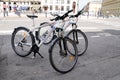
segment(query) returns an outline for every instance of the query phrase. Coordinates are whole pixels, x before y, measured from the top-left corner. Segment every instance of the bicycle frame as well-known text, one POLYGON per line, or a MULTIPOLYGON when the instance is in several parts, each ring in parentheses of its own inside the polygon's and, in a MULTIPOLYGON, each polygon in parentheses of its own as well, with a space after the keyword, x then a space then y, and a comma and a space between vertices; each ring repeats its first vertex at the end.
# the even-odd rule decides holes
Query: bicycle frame
MULTIPOLYGON (((76 24, 78 20, 78 18, 76 18, 76 20, 71 19, 73 18, 69 18, 69 19, 65 21, 65 24, 63 28, 64 32, 71 24, 76 24)), ((76 27, 75 26, 75 28, 76 28, 76 27)))
MULTIPOLYGON (((37 26, 34 27, 36 28, 31 28, 29 32, 30 34, 30 32, 34 35, 35 43, 39 48, 46 40, 55 29, 55 27, 53 25, 56 23, 54 22, 52 23, 46 23, 40 26, 35 27, 37 26), (47 27, 45 26, 50 26, 51 28, 47 31, 49 31, 45 38, 43 39, 42 37, 40 40, 40 44, 38 41, 35 36, 36 36, 35 32, 40 29, 44 27, 47 27)), ((42 34, 42 36, 43 36, 43 35, 42 34)))
MULTIPOLYGON (((38 47, 40 47, 47 39, 54 30, 55 32, 56 27, 57 28, 55 24, 57 24, 57 22, 53 22, 53 23, 44 24, 44 25, 31 29, 30 32, 35 33, 33 32, 37 30, 35 29, 40 29, 47 26, 51 26, 52 27, 48 30, 49 31, 47 36, 46 34, 46 37, 43 39, 39 39, 41 40, 39 44, 36 38, 35 38, 35 42, 38 47)), ((76 24, 77 21, 75 21, 70 18, 69 19, 65 21, 63 20, 64 21, 64 25, 63 26, 59 26, 63 28, 60 28, 64 30, 62 31, 63 33, 66 29, 67 27, 68 29, 69 25, 74 24, 76 24)), ((33 35, 35 36, 35 34, 33 35)), ((42 36, 43 36, 43 35, 42 34, 42 36)))
MULTIPOLYGON (((63 20, 67 17, 68 17, 68 14, 74 10, 69 10, 69 11, 61 16, 58 15, 58 16, 53 19, 50 19, 50 20, 55 22, 51 23, 47 23, 45 22, 40 24, 40 26, 35 26, 33 22, 34 27, 30 29, 23 27, 19 27, 15 28, 15 29, 14 33, 15 35, 16 33, 16 31, 22 30, 22 29, 28 32, 30 35, 32 39, 32 45, 30 45, 30 49, 31 48, 29 52, 27 53, 30 54, 32 52, 34 52, 34 57, 37 52, 40 56, 39 49, 44 42, 45 44, 45 42, 52 33, 55 34, 56 30, 58 32, 62 32, 58 34, 61 34, 59 35, 61 36, 58 35, 58 37, 62 37, 64 38, 63 34, 66 29, 70 24, 74 24, 75 23, 74 20, 71 19, 75 17, 71 17, 67 20, 63 20), (50 27, 50 29, 47 29, 47 31, 41 35, 39 35, 41 34, 37 32, 39 32, 41 28, 43 28, 44 27, 50 27)), ((38 17, 39 16, 32 15, 27 15, 27 17, 31 18, 34 22, 34 19, 38 17)), ((13 35, 12 39, 13 38, 16 36, 14 35, 13 35)), ((13 49, 15 46, 16 45, 13 45, 13 49)), ((27 56, 25 55, 20 55, 21 56, 27 56)), ((14 44, 13 40, 12 43, 13 44, 14 44)), ((14 50, 16 51, 15 48, 14 50)), ((19 52, 18 54, 19 56, 19 52)))
MULTIPOLYGON (((60 28, 63 29, 62 33, 64 33, 65 30, 66 30, 67 27, 69 27, 69 25, 71 25, 71 24, 76 24, 78 20, 78 18, 75 21, 74 18, 70 18, 68 20, 62 20, 60 21, 59 20, 52 23, 46 23, 40 26, 33 28, 30 29, 30 32, 32 32, 34 36, 34 39, 35 39, 35 43, 38 47, 41 47, 42 44, 47 40, 48 37, 51 35, 52 32, 54 32, 56 30, 56 28, 60 28), (48 33, 45 38, 40 38, 40 42, 39 43, 35 36, 36 36, 35 31, 39 30, 40 29, 47 26, 51 26, 51 28, 48 30, 48 33), (61 23, 62 23, 62 26, 61 23), (61 21, 63 21, 61 22, 61 21), (58 27, 58 26, 60 26, 58 27), (62 22, 63 22, 63 23, 62 22)), ((75 17, 76 18, 76 17, 75 17)), ((63 34, 62 34, 63 35, 63 34)), ((43 35, 42 36, 43 36, 43 35)))

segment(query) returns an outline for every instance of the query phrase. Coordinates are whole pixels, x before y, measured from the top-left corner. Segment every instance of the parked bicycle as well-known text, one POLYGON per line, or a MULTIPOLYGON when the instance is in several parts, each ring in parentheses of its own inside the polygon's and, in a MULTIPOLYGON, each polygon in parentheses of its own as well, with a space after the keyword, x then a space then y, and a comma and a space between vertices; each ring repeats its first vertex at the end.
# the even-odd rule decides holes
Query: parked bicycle
POLYGON ((76 14, 77 15, 72 15, 69 17, 69 21, 73 23, 70 24, 72 24, 72 28, 74 28, 67 34, 67 38, 68 37, 75 41, 76 44, 78 49, 78 56, 79 56, 83 55, 86 51, 88 47, 88 40, 86 34, 79 29, 76 28, 78 28, 77 24, 78 18, 78 16, 82 14, 84 9, 83 9, 76 14))
MULTIPOLYGON (((45 44, 45 42, 54 31, 57 31, 59 34, 58 38, 55 41, 49 51, 50 51, 50 57, 49 55, 50 62, 54 69, 59 72, 62 73, 66 73, 72 70, 74 67, 77 61, 78 57, 76 44, 75 45, 74 41, 67 37, 64 37, 62 33, 63 33, 63 29, 59 27, 65 26, 64 25, 64 19, 69 16, 68 15, 68 14, 73 11, 71 10, 69 11, 62 16, 58 16, 54 19, 52 19, 56 21, 52 23, 45 22, 40 24, 41 25, 32 29, 28 29, 24 27, 19 27, 15 28, 14 32, 13 30, 11 41, 12 47, 16 54, 22 57, 26 57, 27 56, 33 52, 35 57, 37 52, 43 59, 43 56, 39 53, 39 49, 44 42, 45 44), (47 26, 48 26, 51 28, 45 31, 47 32, 44 32, 44 34, 40 35, 39 34, 40 29, 47 26), (56 62, 55 58, 59 58, 60 62, 56 65, 55 62, 56 62), (57 55, 56 57, 57 51, 59 52, 58 57, 57 55), (54 46, 58 45, 58 47, 56 47, 54 46), (55 49, 59 49, 57 50, 55 49)), ((27 15, 28 17, 33 19, 38 17, 34 15, 27 15)))
MULTIPOLYGON (((70 38, 75 41, 78 49, 78 56, 79 56, 83 55, 86 51, 88 47, 88 40, 86 34, 79 29, 76 28, 78 28, 77 23, 79 15, 81 15, 82 14, 84 9, 80 10, 76 15, 73 15, 69 16, 69 19, 65 21, 64 19, 65 23, 65 24, 66 25, 62 26, 62 29, 65 31, 68 27, 69 29, 72 24, 72 30, 70 31, 69 32, 66 36, 70 38)), ((50 40, 45 40, 47 41, 43 44, 49 44, 50 43, 58 36, 54 30, 52 34, 49 39, 50 40)), ((38 32, 42 32, 44 30, 41 30, 45 28, 43 28, 38 32)), ((58 14, 55 14, 55 16, 60 17, 58 14)))

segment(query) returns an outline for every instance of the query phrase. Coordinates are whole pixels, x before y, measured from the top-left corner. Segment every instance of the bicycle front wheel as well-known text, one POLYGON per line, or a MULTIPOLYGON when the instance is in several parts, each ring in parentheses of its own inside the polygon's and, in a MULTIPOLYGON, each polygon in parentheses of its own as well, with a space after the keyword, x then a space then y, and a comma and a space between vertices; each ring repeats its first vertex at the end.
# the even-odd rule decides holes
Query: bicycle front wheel
POLYGON ((57 71, 61 73, 66 73, 72 70, 75 66, 78 58, 77 53, 77 49, 75 43, 70 39, 66 37, 64 38, 60 37, 56 39, 51 47, 50 46, 49 53, 50 53, 49 56, 50 62, 53 68, 57 71), (71 55, 71 53, 73 54, 75 55, 71 55))
POLYGON ((19 27, 17 28, 16 28, 12 34, 11 41, 11 43, 12 47, 16 54, 22 57, 24 57, 28 56, 31 52, 31 48, 34 42, 34 38, 33 35, 28 31, 30 30, 24 27, 19 27))
POLYGON ((73 40, 75 41, 78 51, 78 56, 79 56, 83 55, 86 51, 88 47, 88 40, 85 34, 85 33, 78 29, 74 29, 70 31, 67 35, 67 37, 68 37, 73 40))
MULTIPOLYGON (((39 35, 39 39, 44 38, 49 34, 50 33, 48 33, 51 27, 52 26, 45 26, 47 27, 43 27, 38 30, 39 35)), ((48 38, 47 38, 43 44, 47 45, 48 44, 52 42, 54 33, 52 32, 48 38)))

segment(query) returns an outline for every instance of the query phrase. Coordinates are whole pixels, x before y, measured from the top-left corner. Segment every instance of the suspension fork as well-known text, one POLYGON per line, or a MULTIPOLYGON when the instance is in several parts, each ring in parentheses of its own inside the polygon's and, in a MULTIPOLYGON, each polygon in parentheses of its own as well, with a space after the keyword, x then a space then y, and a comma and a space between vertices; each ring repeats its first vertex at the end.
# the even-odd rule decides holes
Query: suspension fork
POLYGON ((77 43, 79 43, 78 38, 78 34, 76 30, 77 26, 76 24, 72 24, 72 27, 76 26, 75 27, 75 32, 73 32, 73 40, 77 43))
POLYGON ((65 56, 67 55, 67 48, 65 38, 61 38, 63 39, 59 41, 60 53, 60 55, 65 56), (63 44, 63 45, 62 46, 62 44, 63 44))
POLYGON ((65 38, 63 38, 63 45, 65 53, 67 53, 67 44, 65 38))
POLYGON ((61 41, 60 39, 59 41, 60 53, 60 55, 65 56, 67 55, 67 50, 66 41, 64 37, 63 38, 63 33, 59 33, 63 30, 59 30, 58 33, 58 37, 62 37, 61 41))

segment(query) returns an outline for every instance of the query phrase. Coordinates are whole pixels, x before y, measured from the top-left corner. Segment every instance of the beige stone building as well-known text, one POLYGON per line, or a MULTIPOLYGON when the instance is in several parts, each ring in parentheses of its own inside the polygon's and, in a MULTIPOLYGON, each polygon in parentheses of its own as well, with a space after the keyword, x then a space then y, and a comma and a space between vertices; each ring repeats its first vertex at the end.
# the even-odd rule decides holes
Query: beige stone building
POLYGON ((97 14, 101 12, 102 1, 100 0, 90 0, 90 2, 87 2, 89 3, 85 6, 85 10, 88 14, 88 16, 98 16, 100 14, 97 14))
POLYGON ((103 0, 102 5, 102 12, 104 16, 115 17, 113 16, 117 17, 120 17, 120 0, 103 0))

